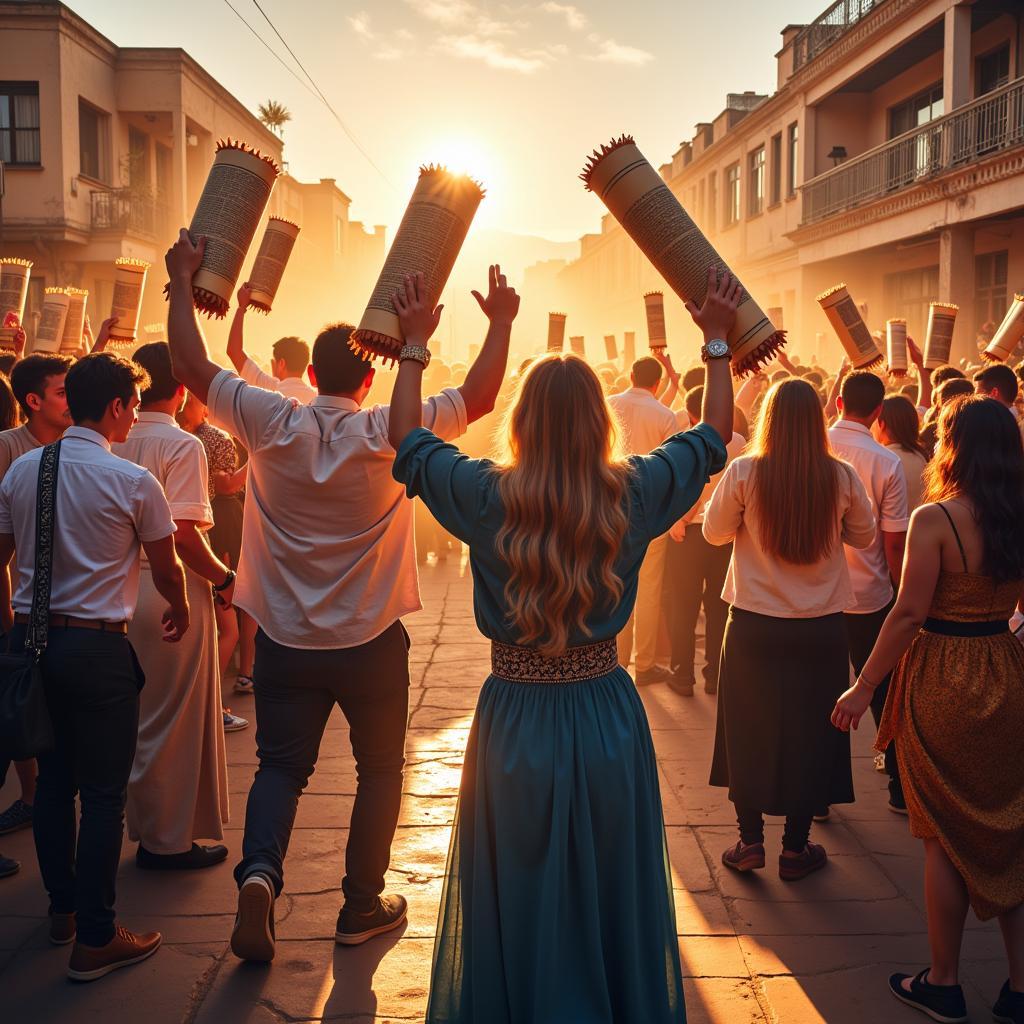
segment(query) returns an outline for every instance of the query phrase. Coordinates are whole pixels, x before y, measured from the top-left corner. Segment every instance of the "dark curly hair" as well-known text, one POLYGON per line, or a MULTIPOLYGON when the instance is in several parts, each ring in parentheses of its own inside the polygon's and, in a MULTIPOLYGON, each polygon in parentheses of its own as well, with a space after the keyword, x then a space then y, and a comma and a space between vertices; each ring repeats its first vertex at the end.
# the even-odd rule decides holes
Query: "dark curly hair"
POLYGON ((1024 532, 1020 529, 1024 518, 1024 447, 1018 423, 1008 408, 996 400, 979 396, 965 396, 952 401, 943 408, 938 425, 938 445, 935 456, 926 471, 927 501, 938 502, 960 496, 969 498, 984 542, 983 573, 999 583, 1024 579, 1024 532))

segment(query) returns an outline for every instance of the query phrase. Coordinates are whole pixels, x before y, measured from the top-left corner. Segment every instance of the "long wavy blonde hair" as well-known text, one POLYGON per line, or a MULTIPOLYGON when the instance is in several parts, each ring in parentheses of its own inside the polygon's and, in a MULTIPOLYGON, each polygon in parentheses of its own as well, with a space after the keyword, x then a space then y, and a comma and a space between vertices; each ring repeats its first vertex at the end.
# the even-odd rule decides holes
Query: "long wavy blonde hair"
POLYGON ((564 653, 573 628, 589 636, 586 619, 596 608, 612 609, 621 597, 624 585, 613 569, 628 525, 625 501, 629 468, 621 454, 615 422, 595 373, 580 357, 552 355, 537 360, 525 373, 504 421, 503 450, 497 459, 498 487, 507 517, 496 538, 497 551, 512 570, 504 591, 512 625, 522 646, 535 646, 547 657, 564 653))

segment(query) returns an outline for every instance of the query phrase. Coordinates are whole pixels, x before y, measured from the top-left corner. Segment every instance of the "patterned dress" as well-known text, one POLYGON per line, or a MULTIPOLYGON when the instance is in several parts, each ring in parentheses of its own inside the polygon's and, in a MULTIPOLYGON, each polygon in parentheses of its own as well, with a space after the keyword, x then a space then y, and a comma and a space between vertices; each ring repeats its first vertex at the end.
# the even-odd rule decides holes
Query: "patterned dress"
POLYGON ((981 574, 941 572, 928 619, 894 672, 875 748, 882 750, 895 739, 912 832, 916 837, 938 839, 967 885, 972 907, 982 921, 1024 904, 1024 646, 1008 630, 995 628, 1012 617, 1024 580, 998 584, 981 574))
POLYGON ((238 454, 230 434, 205 421, 196 428, 195 435, 202 443, 206 451, 209 468, 209 491, 213 513, 214 523, 208 534, 208 539, 214 554, 223 559, 233 568, 237 568, 241 545, 243 502, 241 493, 233 495, 217 495, 214 480, 215 474, 221 472, 233 473, 238 467, 238 454))

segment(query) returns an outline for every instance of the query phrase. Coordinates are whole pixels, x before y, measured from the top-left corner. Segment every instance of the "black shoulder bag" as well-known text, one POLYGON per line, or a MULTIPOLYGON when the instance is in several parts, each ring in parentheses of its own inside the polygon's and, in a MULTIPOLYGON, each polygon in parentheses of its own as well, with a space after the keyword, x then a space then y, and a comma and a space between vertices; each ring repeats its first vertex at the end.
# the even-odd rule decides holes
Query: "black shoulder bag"
POLYGON ((53 728, 46 702, 40 664, 40 659, 47 645, 56 511, 55 502, 60 445, 59 441, 44 448, 40 460, 37 489, 36 542, 32 608, 23 652, 0 651, 0 756, 22 761, 47 752, 54 746, 53 728))

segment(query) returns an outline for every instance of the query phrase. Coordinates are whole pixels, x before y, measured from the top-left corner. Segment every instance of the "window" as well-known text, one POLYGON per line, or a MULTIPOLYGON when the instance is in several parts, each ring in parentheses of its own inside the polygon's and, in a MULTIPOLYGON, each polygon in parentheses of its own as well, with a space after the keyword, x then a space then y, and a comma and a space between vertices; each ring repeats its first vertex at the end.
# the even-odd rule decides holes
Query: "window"
POLYGON ((1001 322, 1006 312, 1008 291, 1008 250, 976 255, 975 262, 975 321, 980 324, 990 321, 997 324, 1001 322))
POLYGON ((978 59, 976 67, 976 95, 979 97, 1000 88, 1009 82, 1010 68, 1010 49, 1008 43, 1001 48, 978 59))
POLYGON ((923 337, 926 330, 930 303, 939 293, 939 266, 932 266, 885 275, 883 282, 884 305, 892 316, 907 319, 908 333, 913 337, 923 337))
POLYGON ((711 231, 715 230, 717 222, 718 201, 717 180, 717 172, 711 172, 708 178, 708 220, 707 229, 711 231))
POLYGON ((80 100, 79 109, 80 174, 102 183, 109 183, 109 116, 80 100))
POLYGON ((341 217, 335 217, 335 251, 341 254, 344 250, 344 245, 345 223, 341 217))
POLYGON ((766 152, 763 144, 748 155, 749 176, 748 216, 756 216, 763 212, 765 203, 766 152))
POLYGON ((702 178, 699 183, 698 188, 697 218, 698 222, 703 225, 705 219, 706 207, 706 180, 702 178))
POLYGON ((726 170, 726 181, 724 218, 726 226, 735 224, 740 220, 741 212, 741 177, 740 166, 737 162, 726 170))
POLYGON ((128 173, 129 185, 134 189, 147 189, 150 185, 149 153, 150 147, 149 135, 129 125, 128 140, 128 173))
POLYGON ((770 202, 772 206, 781 202, 782 176, 782 134, 778 133, 771 138, 770 194, 770 202))
POLYGON ((40 131, 38 82, 0 82, 0 160, 7 164, 36 166, 40 165, 40 131))
POLYGON ((942 84, 938 83, 908 100, 891 108, 889 123, 889 138, 893 139, 917 127, 922 126, 943 115, 944 107, 942 84))
POLYGON ((793 198, 796 194, 798 179, 798 172, 797 174, 799 143, 799 124, 795 122, 789 125, 787 133, 788 145, 787 183, 786 190, 787 198, 793 198))

